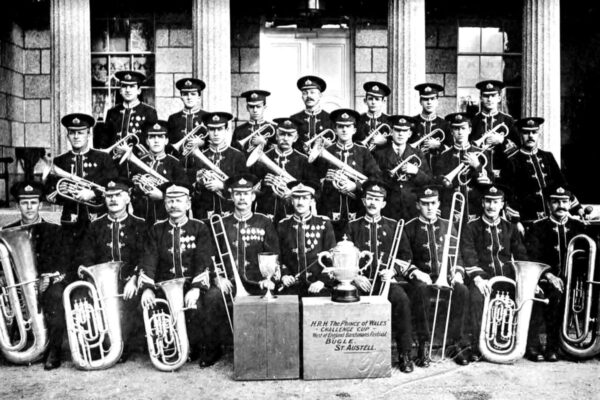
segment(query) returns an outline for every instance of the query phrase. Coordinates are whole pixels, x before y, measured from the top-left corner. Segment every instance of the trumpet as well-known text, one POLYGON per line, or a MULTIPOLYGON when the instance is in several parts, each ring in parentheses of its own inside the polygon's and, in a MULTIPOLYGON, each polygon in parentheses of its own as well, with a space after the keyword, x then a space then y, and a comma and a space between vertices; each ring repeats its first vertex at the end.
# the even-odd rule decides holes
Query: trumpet
POLYGON ((111 146, 105 149, 99 149, 99 151, 106 153, 112 156, 113 159, 116 159, 123 155, 119 150, 119 148, 123 146, 127 146, 131 148, 137 148, 140 152, 140 154, 144 155, 149 153, 147 149, 142 145, 140 144, 138 136, 135 134, 131 133, 126 136, 120 139, 115 143, 111 146))
MULTIPOLYGON (((387 271, 391 270, 394 266, 396 262, 395 257, 399 247, 405 223, 403 219, 400 219, 397 223, 391 247, 389 253, 388 259, 386 264, 386 269, 387 271)), ((389 280, 383 283, 380 288, 378 295, 383 297, 383 298, 387 299, 391 283, 389 280)), ((376 270, 374 275, 373 282, 369 295, 372 296, 375 285, 376 280, 379 272, 381 263, 378 261, 376 270)))
POLYGON ((322 131, 318 134, 304 143, 305 148, 311 148, 312 145, 316 140, 321 139, 325 140, 331 143, 335 142, 336 138, 336 134, 333 130, 328 128, 322 131), (328 138, 327 135, 331 135, 328 138))
MULTIPOLYGON (((500 123, 500 124, 496 126, 482 134, 482 136, 478 139, 473 141, 472 143, 476 146, 482 148, 483 148, 484 145, 486 140, 490 137, 495 134, 501 133, 502 134, 504 138, 506 138, 509 132, 509 130, 505 123, 500 123), (499 128, 504 128, 504 132, 497 132, 501 129, 499 128)), ((489 150, 492 146, 486 146, 489 150)))
POLYGON ((262 146, 258 146, 248 157, 246 165, 249 168, 257 162, 260 162, 266 166, 274 174, 267 174, 264 181, 271 186, 274 192, 281 198, 286 197, 289 192, 286 184, 293 181, 296 179, 284 169, 280 167, 267 156, 264 152, 262 146))
MULTIPOLYGON (((465 164, 461 161, 458 166, 454 168, 451 172, 441 178, 443 182, 446 187, 450 187, 452 185, 452 181, 457 178, 460 185, 467 185, 472 180, 468 175, 472 166, 465 164)), ((485 154, 486 149, 480 151, 472 153, 482 160, 483 169, 480 175, 481 179, 487 176, 485 169, 486 165, 487 167, 488 160, 485 154)))
POLYGON ((423 143, 427 140, 430 139, 434 139, 437 134, 442 135, 437 139, 442 143, 445 139, 445 133, 442 129, 438 128, 434 130, 433 130, 418 140, 414 142, 409 144, 411 147, 416 148, 420 148, 423 143))
POLYGON ((598 305, 600 298, 597 291, 594 291, 594 285, 600 284, 595 278, 596 244, 589 236, 581 234, 572 238, 568 245, 566 267, 566 275, 564 315, 559 340, 564 351, 572 356, 579 358, 590 358, 600 353, 600 330, 598 329, 600 322, 598 305), (587 259, 587 269, 574 267, 574 259, 579 253, 583 253, 587 259), (581 248, 575 249, 580 241, 584 242, 587 249, 581 248), (592 310, 596 310, 595 318, 591 316, 592 310))
POLYGON ((272 124, 266 123, 253 132, 245 138, 238 141, 238 142, 243 149, 248 145, 248 152, 253 151, 256 147, 249 142, 256 136, 262 136, 265 140, 274 136, 276 132, 276 128, 272 124))
POLYGON ((381 124, 371 131, 367 137, 361 141, 361 144, 366 147, 371 151, 376 148, 376 144, 372 143, 372 141, 376 134, 380 133, 384 135, 383 136, 387 138, 391 135, 391 128, 388 124, 384 123, 381 124), (382 129, 386 128, 388 132, 384 133, 383 134, 382 129))
POLYGON ((422 163, 421 159, 415 154, 412 154, 404 160, 391 170, 389 172, 390 177, 394 178, 395 176, 398 181, 407 181, 408 177, 406 173, 400 173, 401 168, 409 163, 409 162, 415 165, 419 168, 421 167, 422 163))
POLYGON ((92 207, 101 207, 104 203, 101 201, 86 201, 77 199, 75 196, 80 190, 87 189, 100 192, 100 193, 104 194, 106 190, 102 186, 73 174, 69 173, 58 167, 51 161, 46 160, 42 173, 42 181, 46 181, 51 174, 60 178, 56 185, 56 190, 48 195, 47 197, 49 201, 54 201, 58 195, 64 198, 92 207))
POLYGON ((147 165, 130 151, 124 155, 120 162, 121 164, 126 160, 133 164, 145 172, 145 174, 137 174, 132 177, 132 181, 145 193, 147 194, 158 188, 162 184, 169 182, 169 180, 147 165))
POLYGON ((182 154, 182 156, 186 157, 192 152, 195 147, 192 140, 199 138, 205 141, 208 136, 208 131, 197 135, 196 133, 200 131, 202 128, 206 129, 204 125, 200 124, 193 129, 189 132, 180 140, 172 145, 173 148, 182 154))

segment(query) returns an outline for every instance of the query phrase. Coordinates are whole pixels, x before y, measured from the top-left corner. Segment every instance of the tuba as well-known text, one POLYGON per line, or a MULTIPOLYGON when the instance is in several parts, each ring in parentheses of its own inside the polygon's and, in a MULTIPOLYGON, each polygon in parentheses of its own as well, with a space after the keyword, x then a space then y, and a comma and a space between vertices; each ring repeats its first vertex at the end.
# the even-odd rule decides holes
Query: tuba
POLYGON ((15 364, 29 364, 41 359, 48 345, 47 330, 44 321, 43 314, 38 304, 36 289, 36 285, 38 278, 34 245, 31 235, 33 225, 0 231, 0 261, 2 265, 5 282, 5 286, 0 286, 0 350, 6 359, 15 364), (12 341, 10 325, 16 326, 19 334, 18 340, 12 341))
POLYGON ((100 192, 104 194, 105 190, 102 186, 78 176, 74 174, 69 173, 58 167, 51 161, 45 161, 45 165, 42 174, 42 180, 44 183, 51 174, 60 178, 56 185, 56 190, 48 195, 47 197, 49 201, 54 201, 57 195, 88 206, 91 207, 100 207, 105 204, 101 201, 96 202, 90 201, 82 201, 78 200, 74 197, 74 193, 82 189, 88 189, 100 192))
POLYGON ((523 261, 513 261, 515 272, 515 280, 502 276, 497 276, 489 280, 490 294, 485 297, 479 341, 479 349, 486 360, 497 363, 512 363, 521 358, 525 353, 533 301, 548 303, 548 299, 538 299, 534 297, 536 288, 541 275, 550 267, 543 263, 523 261))
POLYGON ((96 370, 110 368, 120 359, 123 349, 120 320, 120 309, 118 289, 118 275, 122 262, 108 262, 88 267, 79 266, 78 275, 83 279, 84 273, 91 278, 92 283, 82 280, 71 283, 66 288, 63 294, 67 331, 72 360, 76 367, 83 370, 96 370), (88 293, 82 295, 83 290, 88 293))
POLYGON ((565 289, 565 304, 563 320, 559 338, 562 349, 567 353, 577 358, 590 358, 600 353, 600 308, 600 297, 596 289, 594 299, 594 284, 599 286, 600 282, 595 281, 596 244, 589 236, 581 234, 572 238, 568 246, 566 266, 566 275, 567 281, 565 289), (574 266, 575 256, 581 252, 587 259, 587 270, 582 266, 578 268, 574 266), (574 249, 580 240, 586 245, 587 249, 574 249), (597 313, 594 319, 590 316, 593 310, 597 313))
POLYGON ((144 308, 143 315, 145 329, 150 359, 158 370, 167 372, 176 370, 187 362, 190 347, 186 327, 183 288, 186 278, 177 278, 155 284, 164 292, 166 300, 156 298, 154 309, 144 308))

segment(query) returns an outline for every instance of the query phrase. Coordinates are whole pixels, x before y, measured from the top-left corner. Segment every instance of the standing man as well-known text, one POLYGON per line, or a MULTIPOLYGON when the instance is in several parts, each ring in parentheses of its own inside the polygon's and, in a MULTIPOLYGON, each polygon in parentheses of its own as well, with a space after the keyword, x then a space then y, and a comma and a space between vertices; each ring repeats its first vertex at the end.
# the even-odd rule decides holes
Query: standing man
POLYGON ((480 90, 481 102, 481 111, 474 116, 472 122, 473 129, 469 140, 474 141, 480 139, 485 134, 495 128, 498 127, 495 133, 488 134, 488 136, 480 147, 489 146, 492 156, 489 161, 495 178, 499 178, 500 172, 505 166, 509 155, 517 149, 518 135, 514 125, 514 120, 511 116, 500 111, 499 109, 502 99, 502 90, 505 86, 503 82, 494 80, 487 80, 476 83, 476 87, 480 90), (504 127, 497 126, 504 123, 504 127))
POLYGON ((137 271, 143 252, 143 248, 147 233, 147 228, 144 220, 128 213, 127 209, 130 202, 131 181, 121 178, 108 181, 105 186, 105 201, 108 212, 91 223, 90 227, 83 239, 81 247, 84 251, 80 255, 80 264, 87 267, 111 261, 123 263, 119 273, 119 293, 123 293, 123 301, 121 305, 121 316, 122 336, 124 343, 124 349, 119 362, 125 362, 131 353, 131 336, 142 328, 141 317, 137 295, 137 271))
POLYGON ((264 119, 264 113, 266 109, 266 99, 271 93, 263 90, 251 90, 241 94, 246 100, 246 108, 250 117, 249 121, 235 128, 233 135, 232 147, 247 153, 252 149, 261 144, 267 149, 274 141, 274 136, 275 127, 269 122, 264 119), (264 130, 260 133, 256 134, 243 147, 240 143, 241 140, 246 138, 262 128, 264 130), (270 134, 272 138, 264 138, 270 134), (263 128, 264 125, 269 125, 270 127, 263 128))
POLYGON ((390 189, 389 198, 393 199, 383 210, 384 215, 393 219, 398 219, 410 220, 417 212, 416 205, 416 195, 415 190, 419 187, 431 183, 431 172, 425 157, 421 151, 407 144, 413 135, 414 121, 411 117, 400 115, 388 117, 388 123, 392 126, 391 142, 373 153, 375 159, 384 176, 384 181, 390 189), (393 176, 390 171, 394 170, 399 164, 403 165, 393 176))
POLYGON ((144 133, 146 127, 155 123, 158 119, 156 110, 152 107, 140 101, 139 97, 142 89, 140 87, 146 78, 142 73, 135 71, 119 71, 115 73, 115 78, 119 80, 120 86, 119 93, 123 100, 123 102, 108 110, 106 114, 104 136, 98 139, 97 144, 99 148, 107 148, 123 137, 129 134, 135 134, 142 144, 145 140, 144 133))
MULTIPOLYGON (((179 80, 175 84, 180 93, 180 97, 183 103, 184 107, 181 111, 170 115, 168 119, 168 132, 167 136, 170 144, 168 151, 169 154, 175 153, 172 145, 178 142, 193 130, 202 125, 202 117, 207 112, 201 109, 201 94, 207 85, 202 80, 193 78, 184 78, 179 80)), ((206 133, 206 129, 202 128, 197 131, 196 136, 206 133)), ((203 141, 198 140, 197 142, 200 147, 204 145, 203 141)))
POLYGON ((294 211, 293 215, 280 221, 277 227, 280 242, 281 258, 280 256, 283 290, 283 294, 297 294, 302 297, 307 296, 327 296, 331 294, 331 289, 334 282, 328 273, 323 273, 322 268, 317 262, 317 257, 320 252, 331 250, 336 244, 334 231, 331 222, 327 217, 313 214, 312 210, 317 194, 318 184, 308 181, 293 181, 288 184, 292 206, 294 211))
POLYGON ((296 114, 290 116, 302 122, 298 129, 300 139, 296 146, 299 151, 307 152, 310 150, 303 148, 304 143, 319 134, 324 130, 333 128, 328 113, 322 109, 320 103, 322 95, 326 88, 326 82, 322 79, 316 76, 309 75, 300 78, 297 82, 297 86, 302 94, 302 99, 305 105, 305 109, 296 114))
POLYGON ((359 115, 356 111, 348 109, 339 109, 332 112, 330 116, 331 120, 335 125, 337 139, 336 143, 324 151, 328 151, 346 166, 342 168, 333 167, 328 160, 319 160, 318 165, 323 184, 323 193, 318 209, 333 220, 337 240, 341 240, 342 236, 346 230, 346 226, 349 221, 354 219, 363 211, 362 204, 357 194, 361 192, 361 179, 350 179, 346 173, 348 167, 368 178, 379 179, 381 174, 380 170, 374 158, 367 148, 353 142, 353 137, 356 132, 356 125, 359 115))
POLYGON ((370 266, 354 279, 353 283, 359 290, 362 295, 379 294, 383 285, 389 285, 388 299, 392 308, 392 329, 396 334, 396 340, 399 356, 399 367, 402 372, 409 373, 413 371, 414 367, 410 354, 412 346, 412 325, 409 299, 403 287, 395 281, 389 282, 396 277, 400 278, 402 274, 396 263, 397 254, 389 254, 394 246, 399 246, 400 237, 395 236, 398 221, 381 216, 381 211, 386 205, 386 199, 388 190, 383 182, 372 180, 363 183, 363 191, 362 200, 366 210, 366 215, 350 222, 348 228, 349 240, 353 242, 359 250, 369 250, 373 255, 373 261, 370 266), (386 265, 389 259, 394 265, 386 265), (394 243, 395 238, 399 243, 394 243))
POLYGON ((467 224, 461 237, 461 251, 467 276, 470 282, 469 289, 470 297, 473 350, 471 362, 480 359, 478 344, 481 327, 484 297, 490 295, 489 279, 496 276, 505 276, 511 279, 515 278, 514 267, 510 264, 512 260, 523 261, 528 261, 526 249, 516 225, 501 217, 505 202, 505 194, 502 188, 490 184, 483 192, 482 202, 483 214, 467 224))
MULTIPOLYGON (((403 239, 399 252, 399 258, 408 262, 409 267, 402 271, 404 276, 410 281, 408 291, 413 307, 419 343, 416 365, 423 367, 428 367, 430 362, 429 347, 432 334, 433 313, 430 307, 430 300, 437 298, 437 289, 431 285, 439 278, 443 264, 447 262, 449 270, 447 272, 452 291, 440 291, 440 299, 447 297, 451 292, 452 300, 449 321, 448 339, 449 343, 453 344, 456 350, 452 356, 459 365, 467 365, 470 361, 466 350, 468 343, 463 333, 469 307, 469 299, 468 290, 464 283, 465 277, 465 272, 460 254, 456 254, 457 259, 455 271, 450 269, 454 262, 450 255, 447 260, 443 260, 444 248, 447 244, 445 235, 448 231, 449 220, 438 218, 438 214, 440 205, 438 187, 424 187, 417 191, 417 201, 418 217, 411 219, 405 226, 403 239)), ((447 308, 439 307, 436 325, 441 326, 445 319, 442 314, 447 313, 447 308)), ((457 236, 456 228, 452 226, 452 235, 457 236)))
MULTIPOLYGON (((354 139, 355 142, 360 143, 383 124, 388 124, 388 116, 384 111, 387 104, 387 98, 391 92, 390 88, 381 82, 369 81, 362 86, 365 91, 364 101, 368 109, 366 113, 361 114, 357 124, 357 132, 354 139)), ((380 147, 387 144, 388 140, 385 134, 389 134, 389 129, 381 128, 369 142, 376 146, 380 147)))
POLYGON ((548 361, 553 362, 558 360, 559 335, 564 307, 564 295, 566 279, 566 261, 568 245, 572 238, 579 234, 584 233, 585 227, 584 223, 569 216, 569 209, 574 196, 570 191, 561 186, 546 187, 543 194, 548 200, 547 207, 551 215, 534 223, 526 236, 525 243, 531 260, 549 265, 551 268, 543 274, 539 284, 544 294, 549 301, 549 305, 543 305, 538 302, 534 302, 532 320, 530 325, 527 356, 534 361, 548 361), (545 320, 546 333, 546 352, 542 356, 539 334, 542 323, 542 319, 545 320))
POLYGON ((61 348, 66 328, 65 314, 62 297, 66 284, 64 280, 68 265, 66 255, 63 251, 60 226, 46 221, 40 216, 39 212, 44 190, 40 183, 32 181, 25 181, 14 184, 10 191, 17 203, 17 207, 20 213, 20 220, 5 226, 1 229, 6 229, 32 225, 31 236, 35 244, 36 262, 38 270, 38 290, 39 306, 43 310, 45 322, 48 330, 48 347, 44 356, 44 370, 50 370, 59 367, 61 363, 61 348))
POLYGON ((460 191, 465 197, 466 201, 464 215, 464 221, 473 219, 480 214, 481 206, 481 194, 480 185, 491 183, 492 175, 488 152, 471 145, 468 140, 471 130, 471 121, 465 113, 452 113, 445 117, 450 124, 454 143, 452 147, 443 151, 434 163, 433 172, 434 180, 442 184, 445 188, 441 194, 441 211, 443 218, 448 216, 453 192, 460 191), (462 163, 467 168, 465 173, 448 179, 449 174, 456 170, 462 163))
POLYGON ((229 146, 226 142, 229 122, 234 117, 230 114, 225 112, 209 112, 203 116, 203 123, 207 127, 209 136, 209 147, 201 153, 222 172, 216 171, 202 161, 195 159, 195 168, 188 168, 188 176, 190 180, 195 182, 195 189, 192 204, 193 216, 200 219, 208 218, 215 213, 221 214, 225 212, 229 213, 233 210, 233 206, 224 192, 226 180, 230 177, 247 171, 246 160, 242 152, 229 146))
MULTIPOLYGON (((538 148, 538 143, 540 135, 540 128, 545 119, 537 117, 529 117, 518 120, 516 124, 521 136, 521 148, 508 158, 508 163, 502 174, 502 181, 512 189, 513 194, 506 210, 512 221, 524 223, 528 225, 539 219, 547 217, 551 214, 548 208, 549 200, 545 195, 547 187, 566 187, 566 180, 551 152, 545 151, 538 148)), ((583 210, 574 195, 568 208, 574 215, 583 214, 583 210)))
POLYGON ((432 135, 429 139, 424 140, 420 148, 424 153, 428 153, 428 161, 430 168, 434 162, 433 158, 437 156, 446 148, 451 147, 453 142, 448 122, 437 114, 437 110, 439 105, 439 94, 444 91, 444 86, 433 83, 422 83, 413 88, 419 92, 420 103, 422 108, 420 113, 414 117, 415 122, 414 133, 409 142, 413 143, 434 131, 440 128, 444 133, 444 138, 443 142, 439 140, 441 135, 437 134, 432 135))

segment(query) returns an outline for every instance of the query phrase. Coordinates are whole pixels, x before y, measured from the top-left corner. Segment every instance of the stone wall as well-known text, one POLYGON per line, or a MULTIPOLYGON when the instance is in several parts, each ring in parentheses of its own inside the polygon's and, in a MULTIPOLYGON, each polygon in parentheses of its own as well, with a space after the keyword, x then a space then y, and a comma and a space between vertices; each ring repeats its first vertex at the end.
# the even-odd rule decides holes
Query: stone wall
MULTIPOLYGON (((433 83, 437 83, 444 86, 445 90, 439 99, 438 114, 442 116, 457 111, 457 101, 456 97, 457 81, 457 42, 458 28, 456 19, 446 19, 440 20, 427 18, 426 23, 426 81, 433 83)), ((421 110, 414 110, 415 116, 421 110)), ((414 95, 418 96, 416 90, 414 95)))
POLYGON ((236 126, 248 120, 248 113, 246 109, 246 100, 239 95, 245 91, 259 88, 260 82, 260 76, 259 72, 260 64, 260 18, 254 17, 242 17, 236 16, 232 22, 231 51, 231 80, 232 100, 231 110, 234 117, 236 126))
POLYGON ((363 84, 368 81, 379 81, 387 84, 388 58, 388 49, 387 51, 388 39, 387 26, 372 25, 370 26, 357 26, 355 30, 355 50, 354 54, 355 76, 355 109, 361 113, 366 112, 367 108, 364 102, 364 93, 363 84))

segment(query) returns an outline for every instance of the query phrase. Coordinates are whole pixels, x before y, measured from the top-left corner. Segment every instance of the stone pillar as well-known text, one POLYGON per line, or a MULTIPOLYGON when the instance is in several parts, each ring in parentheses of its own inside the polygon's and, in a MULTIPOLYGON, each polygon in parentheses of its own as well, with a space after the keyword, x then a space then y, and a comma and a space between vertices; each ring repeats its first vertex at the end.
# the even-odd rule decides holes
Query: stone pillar
POLYGON ((388 23, 388 39, 389 46, 388 55, 388 82, 392 91, 389 101, 389 111, 393 114, 406 114, 411 115, 415 114, 420 110, 419 97, 415 91, 414 85, 425 82, 425 69, 426 65, 425 52, 425 0, 389 0, 388 23))
POLYGON ((203 92, 202 99, 203 109, 210 111, 231 111, 231 40, 230 17, 230 0, 193 0, 192 12, 193 16, 193 72, 194 76, 205 81, 207 86, 203 92))
POLYGON ((51 81, 52 95, 51 104, 53 157, 68 149, 66 137, 61 134, 61 127, 60 120, 63 115, 74 112, 80 112, 91 114, 91 60, 90 11, 89 0, 51 0, 51 21, 50 25, 51 39, 51 81))
POLYGON ((540 147, 553 153, 558 163, 560 164, 561 138, 561 92, 560 69, 560 0, 525 0, 523 10, 523 58, 522 62, 523 80, 522 117, 539 116, 545 119, 540 140, 540 147))

